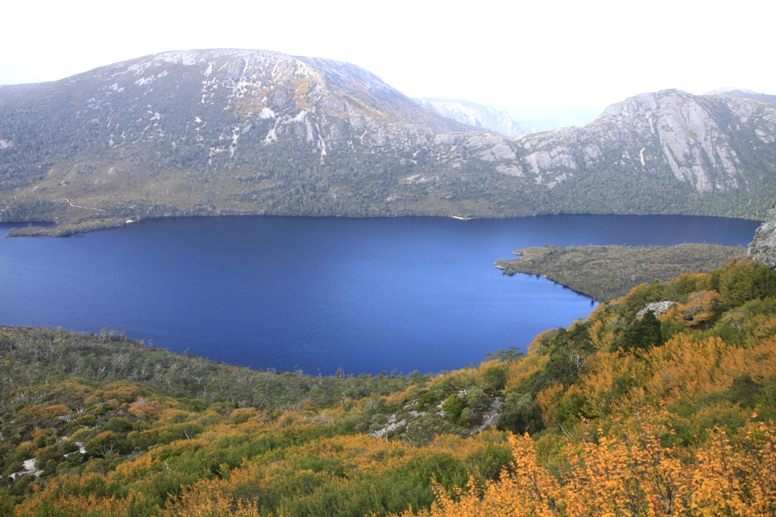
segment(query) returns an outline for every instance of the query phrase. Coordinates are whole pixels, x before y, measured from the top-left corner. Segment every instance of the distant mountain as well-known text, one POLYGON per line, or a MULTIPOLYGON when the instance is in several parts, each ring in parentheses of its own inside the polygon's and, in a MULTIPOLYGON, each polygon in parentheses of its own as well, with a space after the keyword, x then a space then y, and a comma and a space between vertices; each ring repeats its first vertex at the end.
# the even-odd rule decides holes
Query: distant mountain
POLYGON ((505 105, 495 107, 505 112, 514 120, 518 120, 525 126, 539 132, 574 126, 582 127, 592 122, 602 113, 604 106, 599 107, 566 105, 505 105))
POLYGON ((426 98, 413 99, 425 108, 444 116, 472 126, 492 131, 511 138, 536 131, 529 127, 514 121, 506 112, 498 110, 492 107, 464 100, 457 100, 426 98))
POLYGON ((367 71, 347 63, 251 50, 202 50, 158 54, 108 66, 51 83, 0 87, 0 221, 58 221, 58 233, 121 224, 127 219, 181 215, 256 214, 324 216, 378 216, 433 215, 464 217, 502 217, 554 213, 682 213, 762 218, 776 195, 776 106, 733 95, 695 96, 675 90, 640 95, 613 105, 589 126, 525 135, 512 139, 443 117, 417 104, 367 71))
POLYGON ((716 90, 706 93, 705 95, 727 96, 734 97, 744 98, 758 101, 776 105, 776 95, 771 95, 755 92, 751 90, 732 88, 725 88, 716 90))

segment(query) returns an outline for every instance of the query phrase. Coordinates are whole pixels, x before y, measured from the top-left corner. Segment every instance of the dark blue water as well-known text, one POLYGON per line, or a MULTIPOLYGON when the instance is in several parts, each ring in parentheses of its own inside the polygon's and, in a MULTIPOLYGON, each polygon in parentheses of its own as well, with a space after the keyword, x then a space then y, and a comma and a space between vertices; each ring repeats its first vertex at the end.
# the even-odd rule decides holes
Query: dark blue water
POLYGON ((0 239, 0 324, 61 327, 95 333, 105 327, 126 330, 127 335, 171 349, 256 368, 331 373, 341 366, 346 373, 434 371, 464 367, 483 358, 488 351, 526 346, 537 333, 554 326, 566 326, 594 308, 591 300, 551 282, 531 276, 506 277, 492 265, 496 259, 511 258, 511 250, 526 246, 588 244, 664 245, 693 241, 745 246, 751 239, 758 222, 729 219, 662 216, 550 216, 523 219, 462 221, 438 218, 356 219, 253 217, 243 218, 201 218, 147 221, 123 228, 64 238, 30 238, 0 239))

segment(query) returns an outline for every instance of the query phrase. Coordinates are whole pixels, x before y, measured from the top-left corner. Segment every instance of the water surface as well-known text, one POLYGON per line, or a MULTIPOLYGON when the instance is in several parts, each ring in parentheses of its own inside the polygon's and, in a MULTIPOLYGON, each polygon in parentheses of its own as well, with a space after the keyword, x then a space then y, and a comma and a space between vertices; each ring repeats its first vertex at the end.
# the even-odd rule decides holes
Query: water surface
MULTIPOLYGON (((550 216, 520 219, 464 221, 434 218, 362 219, 258 217, 148 220, 122 228, 62 238, 0 238, 0 324, 59 327, 95 333, 105 327, 126 330, 127 335, 167 348, 252 367, 329 374, 341 367, 347 373, 434 371, 464 367, 483 358, 487 352, 512 347, 524 348, 538 332, 557 326, 567 326, 593 309, 594 301, 544 279, 523 275, 506 277, 492 265, 496 259, 510 258, 512 249, 531 246, 604 244, 668 245, 691 241, 745 246, 753 237, 758 222, 717 218, 661 216, 550 216)), ((1 232, 12 225, 0 225, 1 232)))

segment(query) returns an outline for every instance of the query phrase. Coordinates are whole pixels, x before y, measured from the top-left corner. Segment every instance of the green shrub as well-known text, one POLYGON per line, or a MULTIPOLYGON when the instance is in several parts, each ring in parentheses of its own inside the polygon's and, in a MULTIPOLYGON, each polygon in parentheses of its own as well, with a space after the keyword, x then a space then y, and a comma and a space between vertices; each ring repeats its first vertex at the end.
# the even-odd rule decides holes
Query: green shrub
POLYGON ((523 434, 527 432, 531 434, 541 431, 544 427, 540 405, 528 394, 515 392, 511 392, 507 394, 502 407, 502 411, 497 423, 498 429, 511 431, 516 434, 523 434))
POLYGON ((486 369, 483 376, 485 385, 485 389, 491 392, 495 392, 503 390, 505 386, 507 378, 507 373, 504 368, 496 366, 491 366, 486 369))
POLYGON ((760 299, 767 297, 776 296, 776 272, 767 267, 755 262, 750 262, 743 264, 734 260, 724 268, 713 272, 712 276, 714 285, 730 306, 739 306, 750 300, 760 299))
POLYGON ((649 311, 640 318, 635 319, 623 332, 618 341, 619 346, 623 351, 645 350, 654 346, 659 346, 663 344, 663 338, 660 321, 656 317, 652 311, 649 311))
POLYGON ((131 422, 124 418, 116 417, 110 419, 105 425, 105 429, 112 432, 117 433, 126 433, 133 430, 133 426, 131 422))
POLYGON ((465 407, 464 401, 456 394, 452 394, 447 398, 443 404, 442 409, 452 422, 458 423, 462 412, 465 407))
POLYGON ((486 393, 480 388, 475 386, 468 390, 465 397, 466 406, 470 408, 474 411, 481 411, 487 408, 490 403, 490 399, 486 393))

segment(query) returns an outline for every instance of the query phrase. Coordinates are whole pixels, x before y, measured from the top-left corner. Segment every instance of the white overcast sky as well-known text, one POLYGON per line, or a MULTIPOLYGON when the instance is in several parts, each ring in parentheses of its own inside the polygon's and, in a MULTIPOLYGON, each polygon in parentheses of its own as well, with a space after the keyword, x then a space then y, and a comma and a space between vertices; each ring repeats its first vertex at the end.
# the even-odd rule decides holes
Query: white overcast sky
POLYGON ((730 85, 776 95, 776 68, 774 64, 776 4, 769 0, 704 1, 662 0, 579 1, 517 0, 424 1, 264 0, 195 1, 137 0, 119 2, 107 0, 7 1, 0 11, 0 85, 55 80, 104 65, 162 51, 198 48, 243 48, 266 49, 296 55, 325 57, 354 63, 381 76, 383 80, 408 95, 459 98, 494 105, 560 105, 603 106, 642 92, 677 88, 697 94, 730 85))

